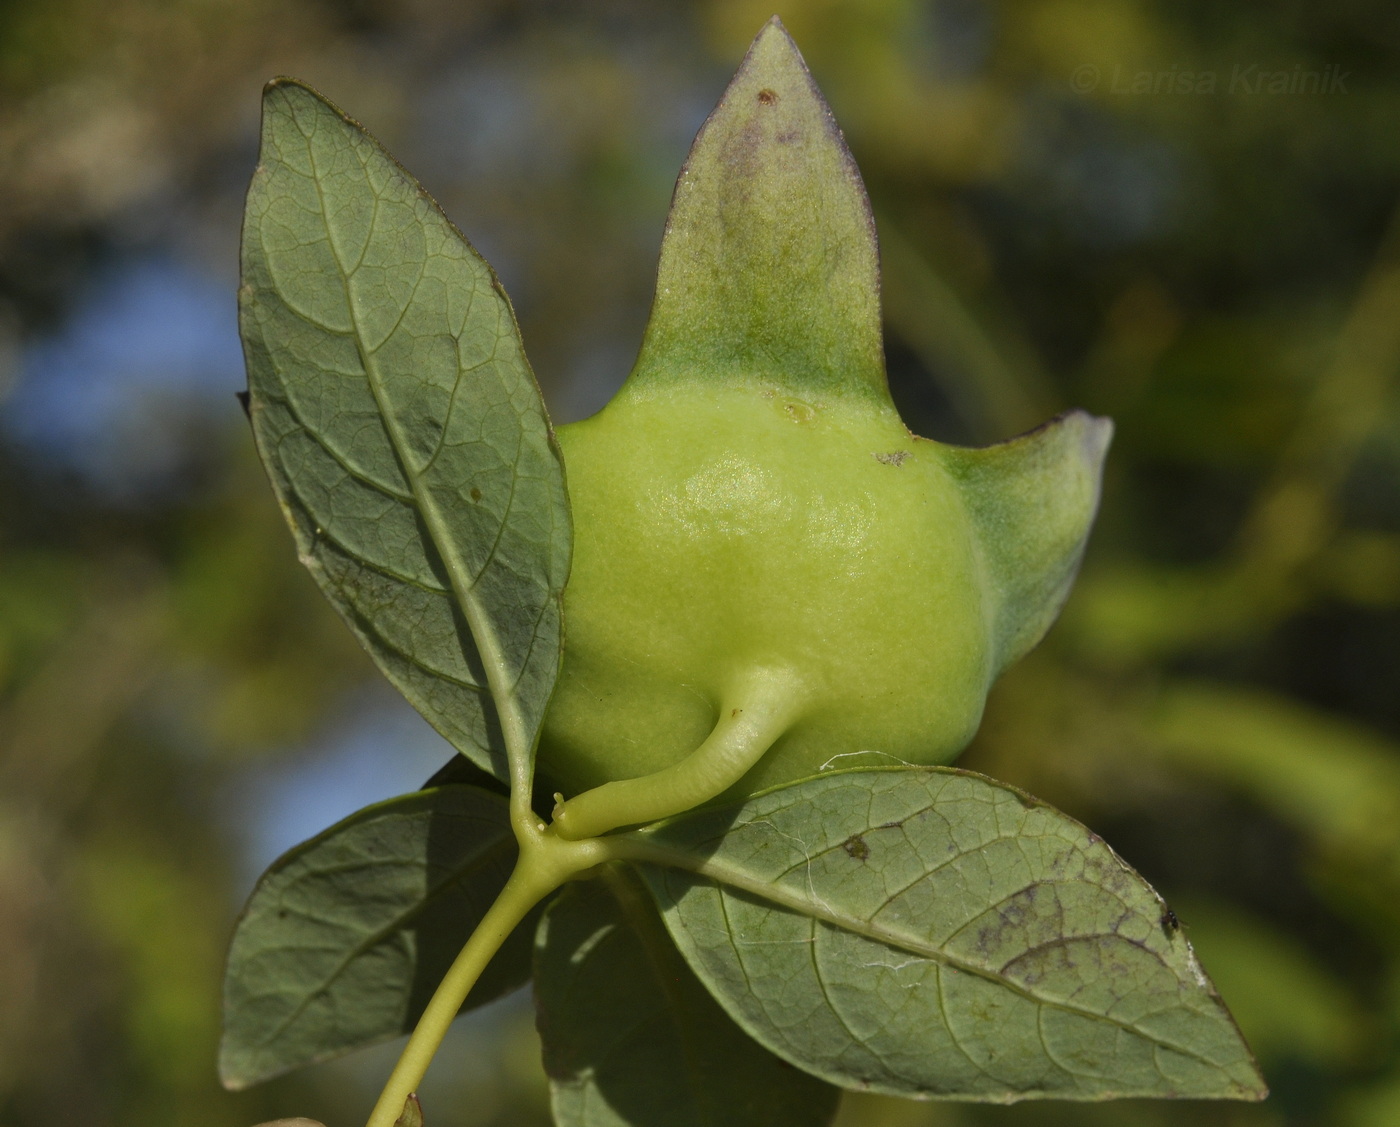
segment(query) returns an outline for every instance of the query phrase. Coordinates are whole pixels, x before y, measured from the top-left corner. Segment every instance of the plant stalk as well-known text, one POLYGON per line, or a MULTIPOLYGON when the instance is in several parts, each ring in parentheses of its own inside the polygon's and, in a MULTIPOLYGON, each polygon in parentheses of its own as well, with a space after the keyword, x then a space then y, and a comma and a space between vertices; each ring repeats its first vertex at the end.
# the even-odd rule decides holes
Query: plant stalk
POLYGON ((566 881, 610 858, 609 846, 597 840, 565 842, 546 830, 516 826, 521 852, 510 878, 454 961, 431 998, 378 1099, 365 1127, 395 1127, 409 1097, 417 1090, 453 1019, 489 962, 528 912, 566 881))
POLYGON ((760 667, 752 671, 724 703, 714 730, 696 750, 670 767, 639 777, 608 782, 556 805, 552 829, 561 839, 580 840, 595 837, 623 826, 649 823, 689 811, 716 797, 741 780, 791 724, 805 702, 806 693, 799 676, 784 667, 760 667))

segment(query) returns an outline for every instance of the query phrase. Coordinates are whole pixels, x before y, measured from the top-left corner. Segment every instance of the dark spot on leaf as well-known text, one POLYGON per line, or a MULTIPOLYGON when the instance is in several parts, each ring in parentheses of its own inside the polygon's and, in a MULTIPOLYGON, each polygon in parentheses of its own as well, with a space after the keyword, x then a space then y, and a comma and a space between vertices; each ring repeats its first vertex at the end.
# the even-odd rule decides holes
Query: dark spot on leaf
POLYGON ((895 451, 888 453, 877 453, 873 455, 875 459, 883 464, 899 467, 912 455, 905 451, 895 451))
MULTIPOLYGON (((1038 884, 1032 883, 1004 901, 996 913, 996 921, 979 929, 975 943, 976 949, 983 954, 1002 948, 1009 932, 1013 936, 1023 932, 1037 916, 1035 904, 1041 890, 1038 884)), ((1072 962, 1066 958, 1065 965, 1072 966, 1072 962)))
POLYGON ((1179 930, 1180 924, 1179 920, 1174 910, 1166 906, 1160 921, 1163 931, 1170 937, 1179 930))
POLYGON ((787 130, 776 135, 775 140, 781 144, 792 144, 800 140, 801 134, 795 130, 787 130))
POLYGON ((842 843, 842 847, 849 856, 858 861, 863 862, 869 858, 871 850, 861 834, 856 833, 842 843))
POLYGON ((766 105, 772 105, 778 101, 778 96, 776 92, 768 88, 764 88, 758 92, 757 98, 760 103, 766 105))
POLYGON ((480 489, 474 486, 470 491, 470 496, 472 501, 477 502, 481 500, 483 495, 480 489))

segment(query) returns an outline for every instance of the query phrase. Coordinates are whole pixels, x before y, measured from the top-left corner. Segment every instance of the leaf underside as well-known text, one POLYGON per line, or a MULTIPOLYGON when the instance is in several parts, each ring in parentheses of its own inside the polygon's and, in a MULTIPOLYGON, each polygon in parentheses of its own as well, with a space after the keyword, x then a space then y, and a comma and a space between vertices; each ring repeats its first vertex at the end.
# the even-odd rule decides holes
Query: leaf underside
MULTIPOLYGON (((389 1039, 411 1030, 441 978, 506 881, 517 856, 505 799, 470 786, 448 786, 414 793, 366 808, 281 857, 260 880, 235 930, 227 965, 220 1075, 226 1087, 241 1088, 295 1068, 389 1039)), ((464 1009, 481 1005, 528 982, 536 911, 520 924, 469 995, 464 1009)))
POLYGON ((666 924, 688 962, 738 1024, 774 1053, 838 1085, 905 1096, 1003 1102, 1038 1097, 1095 1100, 1123 1097, 1263 1098, 1263 1081, 1229 1014, 1157 894, 1100 840, 1073 820, 1004 784, 952 768, 849 771, 792 784, 733 807, 693 814, 631 836, 666 924))
POLYGON ((308 88, 280 79, 265 92, 261 160, 250 187, 243 235, 240 316, 249 380, 249 409, 257 444, 307 567, 388 678, 455 747, 498 778, 507 777, 506 754, 529 755, 560 661, 560 596, 567 573, 571 539, 562 467, 509 305, 492 272, 421 188, 363 130, 308 88))
POLYGON ((679 956, 638 878, 625 870, 614 870, 602 879, 574 884, 554 901, 540 929, 536 954, 535 989, 546 1071, 550 1076, 554 1117, 559 1127, 638 1127, 662 1123, 670 1127, 817 1127, 830 1122, 836 1108, 838 1091, 760 1048, 727 1017, 679 956))

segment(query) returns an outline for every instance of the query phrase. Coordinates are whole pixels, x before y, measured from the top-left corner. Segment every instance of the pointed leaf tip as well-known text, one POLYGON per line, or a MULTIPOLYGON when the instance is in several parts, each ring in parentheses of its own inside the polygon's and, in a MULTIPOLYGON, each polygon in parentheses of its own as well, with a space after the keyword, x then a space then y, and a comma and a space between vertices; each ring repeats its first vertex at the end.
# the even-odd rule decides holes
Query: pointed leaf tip
POLYGON ((873 219, 860 175, 829 109, 790 36, 775 15, 758 34, 719 103, 698 134, 677 184, 661 252, 656 298, 631 387, 659 379, 761 381, 802 391, 871 396, 887 403, 880 318, 878 260, 873 219))

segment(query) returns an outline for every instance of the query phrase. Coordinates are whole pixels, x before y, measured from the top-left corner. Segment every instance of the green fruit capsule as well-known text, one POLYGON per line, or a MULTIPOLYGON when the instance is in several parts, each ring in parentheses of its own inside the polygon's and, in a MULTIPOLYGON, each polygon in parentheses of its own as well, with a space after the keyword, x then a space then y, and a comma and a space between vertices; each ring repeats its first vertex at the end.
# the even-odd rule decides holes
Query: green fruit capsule
POLYGON ((565 660, 542 734, 538 762, 572 798, 555 810, 558 833, 575 838, 680 812, 730 791, 747 793, 829 769, 883 763, 946 764, 974 735, 992 679, 1043 636, 1068 592, 1094 514, 1111 423, 1074 411, 1019 439, 985 449, 954 448, 910 434, 889 397, 884 371, 874 230, 864 189, 844 142, 792 42, 776 20, 764 29, 695 143, 678 183, 661 255, 656 298, 637 366, 616 398, 596 417, 559 428, 576 537, 572 570, 564 598, 565 660))

